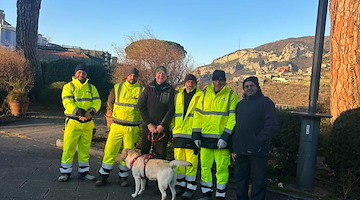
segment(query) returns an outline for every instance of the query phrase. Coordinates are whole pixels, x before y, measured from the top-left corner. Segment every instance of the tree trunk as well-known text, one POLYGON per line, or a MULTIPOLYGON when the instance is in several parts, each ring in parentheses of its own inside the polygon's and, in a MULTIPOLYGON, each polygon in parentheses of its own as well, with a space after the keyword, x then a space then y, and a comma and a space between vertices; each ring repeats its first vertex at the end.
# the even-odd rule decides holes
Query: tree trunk
POLYGON ((37 49, 38 33, 38 28, 39 12, 40 8, 41 0, 17 0, 17 14, 16 37, 16 49, 24 52, 25 57, 29 62, 33 70, 35 77, 35 83, 34 90, 37 91, 43 87, 43 76, 41 66, 39 60, 37 49))
POLYGON ((343 112, 347 110, 356 108, 360 106, 360 0, 331 0, 330 7, 331 31, 330 35, 331 39, 331 56, 330 103, 331 115, 333 116, 332 121, 333 121, 343 112))

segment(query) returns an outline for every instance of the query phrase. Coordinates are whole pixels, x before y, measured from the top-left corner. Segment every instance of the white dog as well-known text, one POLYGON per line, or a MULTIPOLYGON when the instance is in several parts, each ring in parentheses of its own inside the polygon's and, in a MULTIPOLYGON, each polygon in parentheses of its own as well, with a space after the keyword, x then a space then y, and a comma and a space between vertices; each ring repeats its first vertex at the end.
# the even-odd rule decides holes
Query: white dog
POLYGON ((170 161, 159 159, 151 159, 146 162, 145 160, 147 160, 146 155, 141 155, 138 151, 130 149, 124 149, 121 154, 121 160, 125 161, 126 165, 132 172, 132 174, 135 180, 135 191, 132 195, 132 197, 136 197, 138 195, 143 193, 145 189, 146 177, 150 180, 157 180, 159 189, 161 193, 161 200, 166 200, 166 190, 169 186, 172 194, 172 200, 175 200, 176 193, 175 190, 175 185, 177 176, 175 169, 176 166, 191 166, 193 165, 189 162, 181 160, 176 160, 170 161))

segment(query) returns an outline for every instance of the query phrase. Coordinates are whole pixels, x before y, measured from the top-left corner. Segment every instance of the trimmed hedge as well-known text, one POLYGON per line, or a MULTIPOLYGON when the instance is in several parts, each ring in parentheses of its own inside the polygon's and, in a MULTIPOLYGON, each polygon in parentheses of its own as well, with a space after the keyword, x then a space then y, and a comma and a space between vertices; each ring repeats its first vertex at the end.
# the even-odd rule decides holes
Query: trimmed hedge
POLYGON ((278 113, 279 128, 278 132, 274 135, 271 141, 270 151, 269 158, 269 172, 270 176, 275 177, 292 177, 296 176, 296 171, 297 165, 299 142, 301 123, 301 117, 297 115, 291 113, 287 110, 278 110, 277 115, 278 113))

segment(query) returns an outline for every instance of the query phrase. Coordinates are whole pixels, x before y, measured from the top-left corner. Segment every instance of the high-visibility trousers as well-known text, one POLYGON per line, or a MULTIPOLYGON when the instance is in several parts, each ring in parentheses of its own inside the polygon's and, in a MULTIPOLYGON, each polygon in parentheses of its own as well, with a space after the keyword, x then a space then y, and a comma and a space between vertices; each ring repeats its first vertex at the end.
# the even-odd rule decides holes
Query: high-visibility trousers
POLYGON ((207 193, 207 194, 212 192, 213 183, 212 180, 212 173, 211 169, 215 160, 216 166, 216 175, 215 173, 216 179, 217 186, 216 184, 216 197, 225 197, 226 191, 226 184, 228 183, 229 173, 228 168, 230 164, 230 153, 228 149, 216 149, 200 148, 201 174, 201 190, 203 194, 207 193))
POLYGON ((179 148, 174 148, 174 158, 180 160, 184 160, 189 162, 193 165, 192 166, 184 167, 176 167, 177 179, 177 185, 179 186, 189 188, 187 189, 195 191, 197 187, 196 178, 198 167, 198 159, 199 159, 198 155, 195 155, 193 149, 179 148))
MULTIPOLYGON (((135 144, 138 140, 140 130, 138 126, 125 126, 114 123, 110 125, 110 129, 106 143, 104 151, 104 155, 101 168, 100 167, 99 173, 103 175, 108 176, 113 167, 116 161, 116 157, 119 152, 121 148, 135 149, 135 144)), ((119 165, 119 177, 129 177, 129 170, 126 166, 124 161, 121 161, 119 165)))
POLYGON ((60 172, 63 173, 72 173, 72 168, 73 158, 75 154, 77 147, 78 149, 78 162, 79 166, 78 171, 80 173, 89 172, 89 159, 90 157, 89 152, 91 144, 93 134, 93 130, 95 126, 95 122, 91 121, 83 123, 73 119, 67 118, 65 120, 65 128, 63 138, 63 150, 62 154, 60 172))

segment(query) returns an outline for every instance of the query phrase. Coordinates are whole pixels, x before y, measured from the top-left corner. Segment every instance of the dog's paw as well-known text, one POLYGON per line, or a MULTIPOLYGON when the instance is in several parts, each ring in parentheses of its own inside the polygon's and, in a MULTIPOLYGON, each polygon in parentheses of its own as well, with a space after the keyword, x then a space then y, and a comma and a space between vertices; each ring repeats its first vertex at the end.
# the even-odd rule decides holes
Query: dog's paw
POLYGON ((138 195, 134 193, 135 194, 130 195, 134 198, 138 195))

